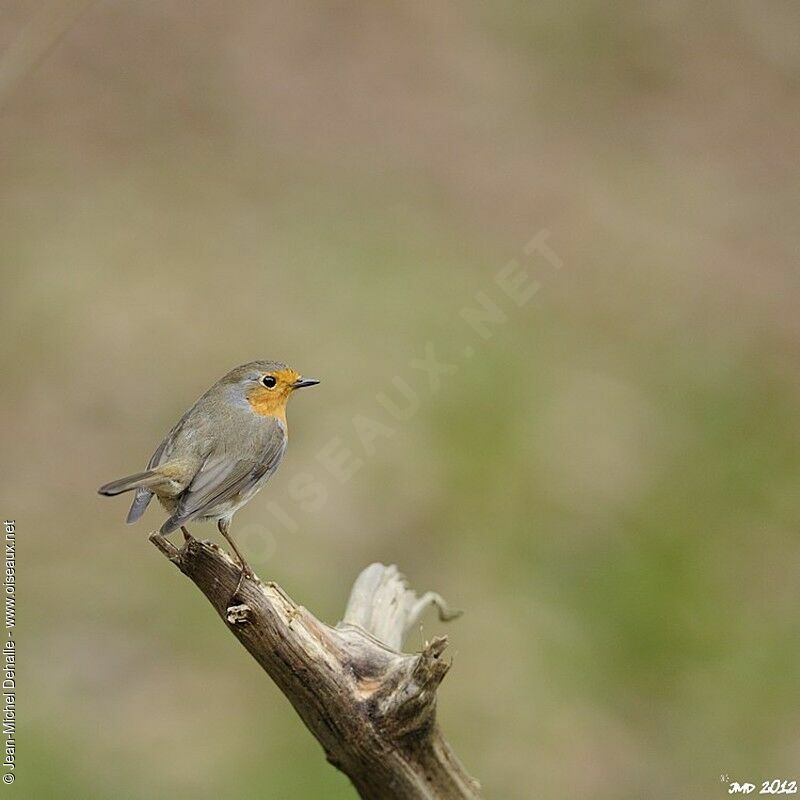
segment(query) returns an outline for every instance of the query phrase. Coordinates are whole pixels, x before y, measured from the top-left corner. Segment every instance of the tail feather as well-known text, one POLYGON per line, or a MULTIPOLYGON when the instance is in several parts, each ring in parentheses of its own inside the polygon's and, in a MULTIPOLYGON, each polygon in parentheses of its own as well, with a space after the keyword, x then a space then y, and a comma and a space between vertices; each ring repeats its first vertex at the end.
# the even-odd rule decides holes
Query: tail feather
POLYGON ((136 490, 136 494, 129 511, 126 520, 127 524, 134 523, 142 516, 153 496, 153 492, 142 488, 136 490))
POLYGON ((113 496, 136 489, 149 489, 158 485, 164 482, 164 476, 153 470, 148 470, 143 472, 137 473, 108 483, 100 487, 98 491, 101 495, 109 496, 113 496))

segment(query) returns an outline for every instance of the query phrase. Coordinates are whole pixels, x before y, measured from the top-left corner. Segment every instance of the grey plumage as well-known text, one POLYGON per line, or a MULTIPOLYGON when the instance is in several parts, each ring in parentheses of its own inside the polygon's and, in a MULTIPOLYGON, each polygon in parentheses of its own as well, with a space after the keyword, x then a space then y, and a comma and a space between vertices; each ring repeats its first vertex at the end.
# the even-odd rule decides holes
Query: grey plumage
POLYGON ((278 467, 287 445, 286 403, 294 390, 320 383, 315 379, 304 379, 294 370, 279 362, 257 361, 237 367, 206 391, 181 418, 152 454, 146 470, 102 486, 99 492, 108 496, 134 490, 136 494, 127 516, 127 522, 134 522, 141 517, 154 495, 171 514, 160 529, 164 536, 181 527, 187 539, 191 536, 184 526, 191 520, 216 520, 218 529, 234 550, 241 567, 237 593, 246 573, 252 572, 231 536, 229 528, 232 517, 264 484, 278 467))
POLYGON ((259 490, 279 465, 286 447, 287 433, 285 422, 278 416, 263 415, 255 412, 247 396, 267 373, 300 377, 281 362, 261 361, 242 365, 229 373, 203 394, 181 418, 155 450, 148 463, 146 471, 107 484, 99 489, 102 494, 114 494, 135 489, 136 494, 126 520, 131 524, 140 518, 154 495, 171 514, 160 530, 165 535, 192 520, 228 519, 259 490))
POLYGON ((99 493, 108 496, 114 496, 134 489, 149 494, 153 494, 147 489, 142 487, 159 485, 163 481, 163 477, 159 474, 149 469, 148 470, 128 476, 106 484, 99 489, 99 493))

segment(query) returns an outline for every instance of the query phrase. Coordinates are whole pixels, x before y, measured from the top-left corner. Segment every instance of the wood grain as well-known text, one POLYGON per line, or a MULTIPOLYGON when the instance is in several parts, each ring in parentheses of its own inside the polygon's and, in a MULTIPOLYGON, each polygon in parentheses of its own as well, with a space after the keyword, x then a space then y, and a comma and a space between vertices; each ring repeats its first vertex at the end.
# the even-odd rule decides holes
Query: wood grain
POLYGON ((213 543, 191 539, 179 548, 156 532, 149 539, 199 588, 234 635, 282 691, 323 748, 328 761, 348 776, 361 797, 370 800, 453 800, 480 798, 478 784, 465 770, 446 741, 436 721, 436 692, 450 665, 442 657, 447 637, 434 638, 416 655, 400 652, 405 636, 428 605, 436 605, 442 621, 456 617, 439 595, 431 592, 417 598, 395 566, 371 564, 357 577, 342 621, 333 627, 321 622, 273 583, 262 583, 257 577, 244 579, 236 597, 232 597, 239 578, 239 567, 213 543))

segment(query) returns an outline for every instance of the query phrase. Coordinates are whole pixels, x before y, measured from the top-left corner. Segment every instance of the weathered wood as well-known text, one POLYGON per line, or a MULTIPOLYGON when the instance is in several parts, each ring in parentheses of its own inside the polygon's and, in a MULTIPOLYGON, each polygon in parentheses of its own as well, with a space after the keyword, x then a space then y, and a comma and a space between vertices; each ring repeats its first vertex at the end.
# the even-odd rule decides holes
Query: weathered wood
POLYGON ((343 620, 334 628, 321 622, 274 584, 246 577, 234 599, 240 568, 213 543, 190 539, 179 549, 157 532, 149 538, 200 589, 235 636, 281 689, 323 749, 329 762, 348 775, 361 797, 370 800, 458 800, 479 798, 479 784, 467 774, 442 735, 435 718, 436 691, 450 665, 442 659, 447 637, 434 638, 417 655, 399 652, 405 636, 426 606, 436 605, 441 620, 451 619, 459 613, 451 611, 439 595, 430 592, 419 598, 408 587, 396 567, 372 564, 356 578, 343 620))

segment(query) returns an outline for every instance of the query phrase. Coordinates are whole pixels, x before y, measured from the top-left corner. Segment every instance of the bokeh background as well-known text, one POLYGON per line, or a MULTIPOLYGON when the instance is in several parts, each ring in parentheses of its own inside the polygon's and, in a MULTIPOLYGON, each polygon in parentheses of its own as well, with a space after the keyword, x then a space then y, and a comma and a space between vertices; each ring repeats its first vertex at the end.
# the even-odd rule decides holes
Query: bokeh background
MULTIPOLYGON (((324 384, 292 400, 289 456, 267 490, 237 516, 240 541, 258 570, 328 622, 339 618, 354 576, 370 561, 396 562, 416 589, 437 589, 466 614, 447 628, 455 664, 440 690, 440 720, 457 753, 493 798, 710 798, 728 796, 722 780, 800 779, 800 446, 800 281, 798 277, 800 14, 796 2, 425 2, 385 3, 167 2, 30 3, 2 0, 0 16, 0 251, 2 255, 2 509, 18 522, 20 582, 19 778, 9 792, 37 798, 350 798, 354 795, 280 695, 187 582, 146 540, 163 517, 154 507, 136 528, 123 525, 128 502, 97 497, 97 485, 140 468, 176 418, 207 386, 234 365, 255 358, 282 358, 324 384), (494 275, 513 258, 542 286, 521 309, 500 293, 494 275), (484 341, 459 316, 481 291, 507 314, 484 341), (327 473, 316 457, 334 439, 364 464, 344 483, 327 473), (424 357, 426 343, 456 368, 435 391, 410 361, 424 357), (394 422, 375 398, 382 392, 399 400, 395 378, 413 386, 419 409, 394 422), (391 426, 367 454, 353 430, 356 413, 391 426), (563 267, 523 255, 526 242, 545 229, 563 267), (310 472, 324 498, 309 504, 292 488, 310 472), (287 513, 295 528, 276 522, 270 501, 287 513)), ((430 614, 410 646, 445 629, 430 614)))

